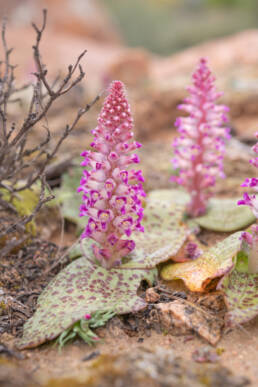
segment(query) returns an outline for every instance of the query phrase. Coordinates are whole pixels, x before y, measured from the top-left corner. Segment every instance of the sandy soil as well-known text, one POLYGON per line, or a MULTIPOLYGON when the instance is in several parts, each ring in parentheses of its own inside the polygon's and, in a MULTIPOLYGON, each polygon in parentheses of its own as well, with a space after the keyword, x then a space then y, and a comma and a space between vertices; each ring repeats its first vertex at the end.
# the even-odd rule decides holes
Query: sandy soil
MULTIPOLYGON (((171 350, 174 354, 183 358, 186 362, 190 360, 193 352, 199 347, 208 344, 198 337, 193 337, 192 340, 186 342, 187 337, 183 336, 178 337, 169 335, 165 336, 152 332, 151 337, 145 337, 142 343, 138 343, 139 337, 130 337, 126 336, 113 338, 109 337, 102 343, 93 348, 86 345, 79 341, 74 344, 66 346, 61 352, 57 352, 57 349, 50 346, 45 346, 41 348, 30 351, 24 351, 26 359, 21 362, 22 366, 37 379, 43 382, 50 378, 63 378, 81 376, 90 362, 81 361, 91 352, 97 350, 102 354, 119 354, 125 351, 134 351, 139 347, 143 346, 147 348, 152 348, 156 346, 160 346, 171 350)), ((220 364, 229 368, 235 374, 248 377, 253 387, 258 386, 258 318, 244 326, 226 333, 217 346, 223 352, 220 357, 220 364)))

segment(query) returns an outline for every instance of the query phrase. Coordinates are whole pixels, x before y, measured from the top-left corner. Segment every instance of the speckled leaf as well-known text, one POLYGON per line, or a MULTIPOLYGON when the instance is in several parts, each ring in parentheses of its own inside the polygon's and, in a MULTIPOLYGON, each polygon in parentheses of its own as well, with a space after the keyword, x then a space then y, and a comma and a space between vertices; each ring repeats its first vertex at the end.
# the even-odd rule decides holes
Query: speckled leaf
POLYGON ((182 219, 184 210, 184 206, 171 203, 171 204, 161 200, 153 199, 149 200, 144 212, 144 219, 142 223, 145 229, 145 233, 135 233, 133 236, 136 246, 135 250, 130 254, 128 262, 123 265, 123 267, 136 267, 151 268, 162 262, 164 262, 177 253, 187 238, 189 232, 185 225, 182 224, 182 219))
POLYGON ((163 202, 167 204, 177 204, 184 205, 184 206, 189 202, 190 198, 189 194, 184 191, 177 189, 158 189, 160 190, 155 190, 151 191, 148 195, 148 199, 150 202, 154 201, 163 202))
MULTIPOLYGON (((189 233, 188 228, 182 224, 182 220, 184 211, 184 205, 171 202, 163 195, 155 195, 156 192, 162 192, 170 190, 162 190, 158 191, 152 191, 148 197, 146 206, 144 210, 144 218, 142 222, 145 229, 145 233, 134 233, 131 238, 136 242, 136 247, 130 255, 123 260, 122 268, 149 268, 153 268, 158 264, 166 261, 177 253, 185 241, 189 233)), ((82 249, 77 245, 70 253, 70 257, 75 257, 80 252, 94 261, 94 257, 92 253, 91 244, 96 243, 89 239, 84 239, 82 243, 82 249)))
POLYGON ((177 253, 187 238, 188 230, 185 225, 182 224, 182 220, 185 206, 182 200, 183 196, 179 199, 180 196, 176 190, 152 190, 148 195, 146 208, 144 210, 144 218, 142 223, 146 232, 142 233, 136 233, 132 236, 136 244, 136 249, 130 254, 128 262, 122 266, 130 268, 135 267, 151 268, 162 262, 164 262, 177 253))
POLYGON ((137 295, 137 290, 142 280, 145 279, 152 284, 156 274, 156 270, 125 270, 115 269, 107 270, 99 266, 94 265, 87 258, 83 257, 74 261, 61 272, 51 282, 43 292, 39 298, 36 312, 30 320, 25 324, 23 337, 18 344, 19 348, 30 348, 35 347, 47 341, 55 338, 78 320, 82 319, 85 314, 91 314, 97 311, 113 311, 118 314, 122 314, 137 311, 145 307, 145 301, 137 295))
POLYGON ((73 222, 78 225, 79 229, 83 229, 87 221, 85 217, 79 217, 79 208, 82 202, 81 194, 77 193, 77 189, 82 175, 82 167, 75 167, 62 175, 62 181, 61 188, 56 189, 55 192, 56 200, 61 203, 61 211, 64 218, 73 222))
POLYGON ((238 270, 234 269, 229 275, 224 277, 220 282, 218 288, 223 291, 224 295, 225 302, 227 306, 228 310, 225 317, 227 327, 228 326, 233 326, 241 324, 246 322, 254 318, 258 313, 258 274, 251 274, 243 272, 239 272, 238 270))
POLYGON ((240 247, 241 243, 240 238, 241 232, 237 232, 205 251, 200 257, 193 261, 181 263, 170 263, 163 267, 161 271, 161 277, 165 280, 169 280, 182 279, 191 291, 197 291, 201 292, 204 291, 210 281, 215 278, 222 276, 229 272, 233 265, 233 259, 236 255, 240 247))
POLYGON ((205 215, 194 219, 200 226, 206 229, 223 232, 230 232, 239 230, 244 228, 253 223, 256 219, 248 206, 238 206, 237 204, 238 198, 232 199, 214 199, 216 198, 210 200, 208 209, 205 215))

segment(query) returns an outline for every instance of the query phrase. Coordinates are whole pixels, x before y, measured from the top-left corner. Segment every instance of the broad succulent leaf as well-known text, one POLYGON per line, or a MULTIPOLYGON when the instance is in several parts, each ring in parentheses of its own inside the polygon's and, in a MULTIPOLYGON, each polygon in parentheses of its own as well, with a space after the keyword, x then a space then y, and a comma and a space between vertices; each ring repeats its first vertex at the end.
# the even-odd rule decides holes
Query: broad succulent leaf
MULTIPOLYGON (((189 232, 188 228, 182 224, 182 220, 184 211, 184 205, 173 202, 170 197, 166 198, 163 191, 170 191, 168 190, 160 190, 162 194, 157 196, 155 191, 151 192, 148 198, 146 207, 144 211, 144 218, 142 224, 146 232, 134 234, 132 237, 136 245, 136 249, 131 252, 123 261, 122 268, 140 268, 153 268, 158 264, 166 261, 172 256, 176 255, 188 236, 189 232)), ((71 258, 82 255, 87 255, 88 258, 93 261, 95 260, 92 250, 93 241, 89 239, 84 239, 81 243, 74 248, 70 253, 71 258)))
POLYGON ((239 230, 244 228, 251 224, 255 221, 255 217, 249 207, 245 206, 238 206, 237 203, 238 199, 214 199, 216 198, 210 200, 208 208, 206 214, 200 217, 194 219, 197 224, 206 229, 215 231, 226 232, 230 232, 239 230))
POLYGON ((79 209, 81 202, 81 195, 75 193, 76 190, 81 177, 82 171, 82 167, 76 167, 67 172, 62 175, 62 181, 61 188, 56 189, 55 192, 56 199, 61 205, 61 211, 64 218, 73 222, 82 230, 85 225, 85 219, 79 217, 79 209))
MULTIPOLYGON (((176 190, 173 191, 171 196, 171 190, 157 190, 150 193, 147 200, 147 204, 144 211, 144 217, 142 223, 145 229, 145 233, 135 233, 132 237, 136 245, 136 249, 131 252, 123 261, 122 268, 149 268, 153 268, 158 264, 166 261, 177 253, 185 241, 189 233, 188 229, 182 222, 184 211, 184 206, 181 198, 177 202, 173 200, 176 198, 176 190)), ((86 255, 90 260, 95 261, 94 255, 92 252, 92 244, 95 242, 88 238, 82 241, 71 250, 70 255, 71 258, 77 257, 81 255, 86 255)))
POLYGON ((174 204, 185 205, 189 202, 190 198, 190 195, 186 192, 182 190, 178 189, 160 189, 158 190, 154 190, 148 193, 148 202, 156 202, 170 204, 174 204))
POLYGON ((98 311, 112 311, 117 314, 121 314, 138 311, 146 306, 145 301, 137 295, 137 290, 142 280, 147 280, 151 285, 156 275, 156 270, 125 270, 115 269, 107 270, 90 262, 87 258, 83 257, 74 261, 56 276, 42 293, 38 300, 37 310, 30 320, 25 324, 23 337, 18 344, 19 348, 30 348, 35 347, 47 341, 52 340, 76 322, 83 318, 86 313, 92 314, 98 311))
POLYGON ((225 301, 228 311, 225 317, 227 327, 228 326, 235 326, 246 322, 254 318, 258 313, 258 274, 252 274, 234 269, 231 273, 223 278, 219 284, 217 288, 224 292, 224 297, 225 301))
POLYGON ((181 263, 169 263, 161 269, 161 277, 165 280, 170 281, 168 280, 182 279, 188 288, 192 291, 203 292, 211 280, 217 277, 220 277, 229 272, 233 265, 233 260, 240 248, 241 242, 240 240, 241 232, 237 232, 229 236, 229 237, 203 252, 203 254, 194 261, 181 263))
POLYGON ((155 195, 150 195, 147 206, 144 212, 144 218, 142 223, 146 233, 135 235, 133 238, 137 247, 128 257, 129 261, 121 266, 123 267, 134 268, 151 268, 162 262, 167 261, 171 256, 175 256, 187 238, 189 232, 185 225, 182 224, 182 220, 185 206, 168 201, 164 198, 156 199, 155 195))

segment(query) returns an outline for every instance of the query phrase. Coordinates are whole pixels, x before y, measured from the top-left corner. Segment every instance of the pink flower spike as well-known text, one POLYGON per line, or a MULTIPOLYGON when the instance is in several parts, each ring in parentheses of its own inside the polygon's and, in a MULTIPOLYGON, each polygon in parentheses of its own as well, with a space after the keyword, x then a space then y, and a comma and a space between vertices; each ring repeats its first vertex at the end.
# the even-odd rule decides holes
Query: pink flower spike
POLYGON ((81 154, 85 159, 81 164, 90 167, 85 171, 78 190, 84 192, 83 204, 80 208, 80 216, 86 216, 88 221, 81 238, 91 238, 97 243, 93 245, 93 253, 102 266, 110 268, 119 264, 122 258, 128 254, 135 248, 134 240, 122 238, 129 238, 133 232, 142 232, 143 228, 140 223, 143 212, 141 200, 145 195, 141 184, 144 180, 141 170, 128 169, 130 165, 139 163, 139 155, 130 153, 141 147, 140 143, 133 141, 133 122, 128 101, 125 92, 124 85, 119 81, 114 81, 110 86, 108 95, 98 118, 98 125, 92 132, 95 140, 90 144, 94 151, 86 151, 81 154))
MULTIPOLYGON (((238 205, 245 205, 249 206, 252 210, 256 218, 258 218, 258 195, 256 194, 249 194, 246 192, 244 192, 243 197, 243 199, 238 201, 238 205)), ((255 193, 258 192, 258 178, 254 177, 252 178, 247 178, 241 186, 244 187, 248 187, 252 189, 255 193)), ((258 168, 258 156, 257 158, 250 160, 250 162, 254 167, 258 168), (256 162, 257 159, 257 164, 256 162)), ((257 142, 252 149, 253 149, 254 153, 258 154, 258 142, 257 142)), ((255 135, 258 140, 258 133, 257 131, 255 135)))
POLYGON ((216 104, 217 99, 222 95, 216 91, 214 83, 215 79, 208 67, 206 59, 201 58, 197 68, 192 77, 193 85, 187 88, 190 95, 178 108, 188 113, 188 117, 180 117, 176 119, 175 125, 179 135, 174 141, 172 145, 174 149, 173 166, 179 169, 179 176, 173 176, 172 180, 185 187, 191 196, 191 200, 188 206, 188 214, 193 217, 199 216, 205 213, 208 199, 211 195, 211 187, 215 184, 217 176, 223 177, 223 160, 225 148, 225 142, 229 137, 229 129, 222 125, 228 120, 226 113, 229 110, 227 106, 216 104))
POLYGON ((91 319, 91 315, 89 314, 85 314, 84 319, 86 320, 90 320, 91 319))
MULTIPOLYGON (((249 247, 248 260, 248 269, 249 273, 258 273, 258 227, 257 223, 252 226, 252 234, 245 232, 242 233, 241 238, 247 245, 249 247)), ((238 201, 238 205, 246 205, 250 207, 254 214, 256 218, 256 223, 258 218, 258 193, 258 178, 255 177, 251 178, 247 178, 241 186, 244 187, 248 187, 252 189, 255 193, 253 194, 249 194, 245 191, 243 195, 243 199, 238 201)), ((250 160, 250 162, 254 167, 258 168, 258 156, 254 159, 250 160)), ((256 155, 258 153, 258 141, 252 149, 256 155)), ((258 140, 258 132, 256 132, 255 135, 258 140)))

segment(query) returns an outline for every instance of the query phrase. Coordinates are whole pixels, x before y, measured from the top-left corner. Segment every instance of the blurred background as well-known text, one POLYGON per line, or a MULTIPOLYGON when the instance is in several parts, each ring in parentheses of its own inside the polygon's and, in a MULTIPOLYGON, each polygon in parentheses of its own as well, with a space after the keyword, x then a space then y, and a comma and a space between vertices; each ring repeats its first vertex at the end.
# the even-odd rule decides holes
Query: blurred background
MULTIPOLYGON (((16 71, 17 81, 22 83, 31 79, 34 68, 32 53, 35 35, 31 25, 32 21, 39 23, 42 21, 42 8, 48 8, 48 20, 42 43, 43 62, 47 65, 49 77, 54 78, 59 73, 64 74, 69 64, 74 62, 78 55, 86 48, 87 52, 82 64, 87 76, 71 94, 57 103, 50 113, 50 128, 58 133, 63 130, 65 124, 71 122, 72 115, 76 113, 76 109, 88 102, 114 79, 120 79, 126 83, 135 121, 135 132, 138 139, 146 143, 153 143, 151 154, 157 153, 156 159, 161 166, 163 156, 166 169, 170 159, 168 155, 171 151, 170 141, 176 133, 173 124, 179 113, 176 107, 186 94, 185 88, 190 81, 191 75, 200 57, 204 56, 208 58, 212 69, 216 75, 218 88, 224 91, 223 102, 230 106, 230 124, 234 135, 248 144, 252 143, 254 133, 258 127, 258 23, 257 0, 7 0, 0 0, 0 15, 8 18, 7 40, 14 49, 12 56, 14 64, 18 64, 16 71), (167 153, 159 150, 167 147, 167 153)), ((96 119, 103 99, 82 120, 73 134, 63 147, 63 152, 77 155, 82 148, 86 148, 91 140, 90 130, 96 125, 96 119)), ((15 120, 21 118, 29 95, 22 95, 25 104, 11 108, 15 120)), ((39 131, 35 135, 36 141, 42 132, 39 131)))
POLYGON ((163 55, 168 55, 170 54, 206 40, 231 34, 244 29, 253 28, 258 27, 257 0, 143 0, 121 0, 123 1, 111 0, 107 1, 103 0, 100 2, 108 8, 114 22, 121 34, 126 44, 133 47, 142 46, 155 53, 163 55))

